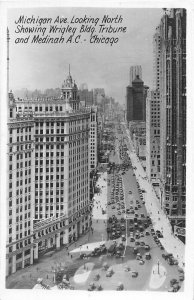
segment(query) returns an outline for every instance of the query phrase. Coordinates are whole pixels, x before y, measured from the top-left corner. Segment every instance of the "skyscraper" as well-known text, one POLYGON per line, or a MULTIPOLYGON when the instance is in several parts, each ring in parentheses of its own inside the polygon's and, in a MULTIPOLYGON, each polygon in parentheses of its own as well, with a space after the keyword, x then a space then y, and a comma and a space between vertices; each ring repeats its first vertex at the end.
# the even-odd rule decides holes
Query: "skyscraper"
POLYGON ((139 78, 138 74, 135 79, 132 82, 132 86, 127 86, 126 104, 127 114, 127 122, 134 121, 145 121, 146 117, 146 103, 147 87, 144 86, 144 82, 139 78))
POLYGON ((9 109, 8 124, 8 175, 7 198, 8 226, 6 255, 7 269, 6 274, 8 275, 32 263, 37 259, 43 250, 51 248, 57 248, 76 239, 89 228, 90 223, 89 188, 89 146, 90 112, 87 108, 81 108, 77 94, 77 86, 69 73, 62 85, 61 98, 49 98, 32 100, 26 99, 19 99, 15 100, 13 94, 9 93, 8 105, 9 109))
POLYGON ((158 29, 160 37, 160 65, 160 125, 161 132, 160 143, 161 167, 161 187, 162 205, 172 224, 182 221, 182 225, 184 226, 184 222, 186 209, 186 9, 171 9, 170 12, 166 13, 162 18, 158 29))
POLYGON ((150 90, 147 97, 146 104, 146 171, 149 179, 153 185, 158 196, 159 198, 160 194, 159 192, 160 174, 160 99, 159 95, 160 95, 158 90, 150 90))
POLYGON ((132 85, 133 79, 134 81, 137 76, 138 75, 141 80, 142 78, 142 67, 139 65, 135 65, 137 66, 131 66, 130 69, 130 83, 128 84, 132 85))

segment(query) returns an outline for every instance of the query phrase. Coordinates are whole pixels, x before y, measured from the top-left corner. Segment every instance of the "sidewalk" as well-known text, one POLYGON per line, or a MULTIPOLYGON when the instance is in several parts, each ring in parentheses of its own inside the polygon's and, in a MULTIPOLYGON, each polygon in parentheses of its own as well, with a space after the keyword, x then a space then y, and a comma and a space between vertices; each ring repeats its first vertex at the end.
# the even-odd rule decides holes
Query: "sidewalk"
POLYGON ((93 220, 97 220, 95 219, 102 220, 106 220, 107 218, 107 212, 106 214, 102 214, 102 210, 108 211, 107 210, 107 172, 103 173, 101 173, 99 178, 97 182, 97 186, 101 189, 100 193, 94 195, 93 210, 93 220))
POLYGON ((174 257, 178 260, 180 267, 184 268, 184 259, 185 246, 178 238, 174 236, 172 230, 169 220, 161 208, 157 197, 153 188, 151 184, 146 177, 146 174, 133 148, 132 142, 130 138, 129 130, 126 129, 130 146, 133 151, 128 151, 133 167, 138 168, 133 172, 135 172, 136 178, 139 183, 141 189, 143 189, 146 191, 145 196, 145 204, 147 211, 150 216, 152 220, 154 229, 159 230, 163 233, 163 237, 160 240, 165 249, 168 253, 172 253, 174 257))

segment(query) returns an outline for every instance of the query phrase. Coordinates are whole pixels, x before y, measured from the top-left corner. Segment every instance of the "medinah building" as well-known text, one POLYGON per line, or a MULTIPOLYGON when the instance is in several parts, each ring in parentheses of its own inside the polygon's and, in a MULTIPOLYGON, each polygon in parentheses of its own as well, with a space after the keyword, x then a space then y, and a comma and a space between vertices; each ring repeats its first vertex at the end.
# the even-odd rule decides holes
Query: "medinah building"
POLYGON ((62 245, 66 245, 76 240, 90 228, 91 214, 89 203, 89 141, 90 119, 90 109, 81 107, 77 93, 78 89, 69 72, 67 77, 62 86, 60 98, 28 99, 15 99, 12 91, 8 95, 8 134, 7 157, 8 164, 7 173, 7 211, 8 215, 7 220, 8 224, 6 254, 7 276, 37 261, 40 255, 49 249, 59 249, 62 245))

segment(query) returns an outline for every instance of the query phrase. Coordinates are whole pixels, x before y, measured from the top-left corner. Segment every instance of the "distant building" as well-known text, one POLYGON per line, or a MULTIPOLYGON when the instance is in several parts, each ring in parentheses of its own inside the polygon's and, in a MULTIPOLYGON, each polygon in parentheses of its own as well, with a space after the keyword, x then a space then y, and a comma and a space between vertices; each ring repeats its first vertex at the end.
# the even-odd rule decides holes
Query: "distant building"
POLYGON ((161 62, 160 64, 161 56, 161 41, 160 30, 160 26, 156 27, 156 31, 153 37, 153 90, 159 90, 160 86, 161 72, 160 74, 161 66, 161 62))
POLYGON ((89 148, 89 157, 90 161, 89 163, 90 171, 93 171, 91 170, 96 169, 98 161, 98 155, 97 151, 98 151, 97 147, 98 141, 98 118, 97 107, 95 106, 93 106, 89 109, 91 109, 90 122, 90 129, 89 148))
POLYGON ((144 121, 133 121, 129 122, 129 129, 131 137, 136 153, 141 160, 145 161, 146 159, 146 125, 144 121))
POLYGON ((159 198, 160 196, 159 190, 160 180, 160 95, 159 91, 149 91, 146 103, 146 171, 149 179, 153 185, 157 194, 159 198))
POLYGON ((88 89, 81 89, 83 90, 79 90, 78 93, 79 98, 81 103, 82 103, 83 106, 92 106, 94 103, 93 91, 88 91, 88 89))
POLYGON ((135 81, 135 79, 138 75, 141 80, 142 78, 142 67, 139 65, 135 65, 137 66, 131 66, 130 69, 130 84, 131 86, 134 79, 135 81))
POLYGON ((94 106, 95 105, 103 104, 103 103, 105 96, 105 92, 104 88, 95 88, 93 91, 94 106))
POLYGON ((144 86, 144 82, 139 78, 138 74, 135 79, 132 82, 132 86, 127 86, 126 104, 127 116, 127 122, 134 121, 145 121, 146 119, 146 99, 148 86, 144 86))

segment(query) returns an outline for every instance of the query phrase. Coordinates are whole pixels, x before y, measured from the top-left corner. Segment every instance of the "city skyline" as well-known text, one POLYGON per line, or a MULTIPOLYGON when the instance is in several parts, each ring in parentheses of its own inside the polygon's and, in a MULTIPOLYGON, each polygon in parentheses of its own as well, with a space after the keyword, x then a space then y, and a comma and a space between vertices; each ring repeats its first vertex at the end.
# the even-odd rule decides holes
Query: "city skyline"
POLYGON ((68 65, 71 64, 71 72, 79 87, 83 82, 87 83, 89 90, 99 87, 104 88, 107 96, 111 96, 120 103, 124 103, 125 99, 125 86, 129 84, 129 78, 130 66, 138 64, 142 66, 142 78, 145 84, 152 87, 152 36, 162 14, 162 9, 135 9, 127 8, 121 9, 107 8, 40 8, 34 9, 18 9, 10 10, 8 16, 8 25, 10 33, 10 89, 15 90, 25 88, 32 90, 38 89, 43 90, 50 88, 60 88, 63 78, 68 74, 68 65), (45 16, 54 18, 58 16, 65 16, 70 18, 74 16, 80 17, 85 15, 89 16, 102 18, 105 14, 111 17, 122 16, 123 20, 121 25, 127 27, 126 34, 118 34, 119 38, 119 42, 113 45, 93 44, 88 43, 79 45, 73 44, 53 44, 15 44, 14 41, 17 35, 13 32, 17 29, 14 22, 18 20, 20 15, 29 16, 45 16))

